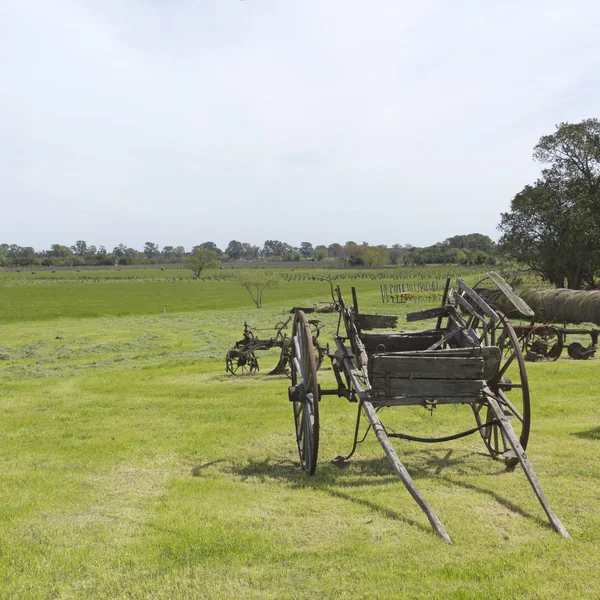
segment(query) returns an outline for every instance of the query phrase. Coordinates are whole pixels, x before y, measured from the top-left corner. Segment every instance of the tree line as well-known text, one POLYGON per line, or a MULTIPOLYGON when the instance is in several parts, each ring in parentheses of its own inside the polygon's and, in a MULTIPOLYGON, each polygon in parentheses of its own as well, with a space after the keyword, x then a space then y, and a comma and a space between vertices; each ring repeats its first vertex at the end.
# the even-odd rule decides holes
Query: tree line
POLYGON ((395 244, 391 247, 349 241, 344 244, 336 243, 315 246, 310 242, 303 242, 297 247, 279 240, 266 240, 262 247, 233 239, 223 250, 210 240, 197 245, 188 251, 182 246, 161 246, 152 242, 146 242, 142 250, 138 250, 121 243, 110 251, 104 246, 97 247, 81 240, 70 246, 54 244, 47 250, 37 251, 33 248, 4 243, 0 245, 0 266, 11 267, 31 267, 35 266, 56 267, 135 265, 162 264, 180 264, 208 252, 209 264, 219 261, 257 260, 274 262, 281 261, 333 261, 342 266, 380 267, 386 265, 419 265, 427 263, 494 264, 496 251, 495 244, 488 236, 475 233, 454 236, 432 246, 420 248, 407 244, 395 244))

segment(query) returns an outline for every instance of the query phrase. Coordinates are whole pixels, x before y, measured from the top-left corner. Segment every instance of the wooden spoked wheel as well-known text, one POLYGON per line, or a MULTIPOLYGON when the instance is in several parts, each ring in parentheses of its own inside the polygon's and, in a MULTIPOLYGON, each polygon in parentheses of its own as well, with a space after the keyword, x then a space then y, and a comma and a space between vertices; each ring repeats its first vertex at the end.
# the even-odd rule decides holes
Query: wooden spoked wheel
POLYGON ((293 406, 296 439, 302 468, 311 476, 315 473, 317 462, 319 439, 319 389, 317 377, 317 368, 310 325, 304 311, 297 311, 295 318, 292 332, 291 355, 291 371, 292 385, 289 389, 289 398, 293 406))
POLYGON ((555 327, 548 325, 539 325, 531 329, 527 335, 524 342, 524 348, 526 355, 530 353, 542 360, 556 361, 560 356, 563 350, 564 342, 561 332, 555 327))
POLYGON ((226 371, 234 375, 247 375, 255 373, 259 370, 258 361, 254 352, 250 351, 248 352, 232 348, 227 352, 226 359, 226 371))
MULTIPOLYGON (((501 354, 500 364, 496 373, 487 383, 489 390, 500 405, 511 424, 524 450, 527 446, 530 428, 530 395, 525 363, 517 335, 509 321, 505 316, 501 314, 501 319, 491 333, 492 343, 500 348, 501 354)), ((504 438, 501 427, 493 422, 497 419, 484 398, 482 402, 474 404, 472 406, 484 442, 491 455, 495 458, 501 457, 504 453, 512 450, 508 440, 504 438)))

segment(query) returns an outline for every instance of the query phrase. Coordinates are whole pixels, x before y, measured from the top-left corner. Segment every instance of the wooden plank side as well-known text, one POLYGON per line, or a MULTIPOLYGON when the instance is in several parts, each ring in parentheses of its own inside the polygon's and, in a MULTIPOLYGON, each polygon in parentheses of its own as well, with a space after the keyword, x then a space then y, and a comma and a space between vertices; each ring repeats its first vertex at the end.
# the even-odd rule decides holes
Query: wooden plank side
POLYGON ((510 301, 521 314, 526 317, 532 317, 536 314, 527 304, 511 287, 505 279, 495 272, 488 272, 488 276, 510 301))
POLYGON ((384 377, 388 375, 393 378, 441 380, 448 380, 481 379, 484 369, 484 357, 426 356, 380 355, 376 355, 370 358, 369 367, 369 377, 384 377))
POLYGON ((407 322, 412 322, 439 317, 444 317, 448 315, 450 307, 449 305, 442 306, 409 313, 407 313, 406 318, 407 322))
POLYGON ((358 313, 354 315, 354 321, 357 327, 361 330, 370 330, 380 328, 394 328, 397 326, 398 316, 394 315, 380 315, 372 314, 358 313))
POLYGON ((402 334, 368 333, 360 336, 368 353, 373 353, 377 351, 379 346, 384 346, 386 352, 397 352, 425 350, 438 340, 442 338, 444 332, 433 330, 428 331, 402 334))
POLYGON ((438 380, 416 379, 396 379, 388 377, 374 377, 370 380, 375 397, 386 397, 391 398, 403 396, 417 398, 433 399, 437 397, 458 398, 477 398, 481 397, 483 389, 487 386, 484 380, 438 380))
POLYGON ((500 366, 502 354, 500 349, 496 346, 484 346, 482 350, 484 361, 484 368, 482 378, 487 381, 492 380, 498 372, 500 366))
MULTIPOLYGON (((383 392, 369 391, 369 401, 375 406, 382 406, 386 407, 397 406, 418 406, 425 407, 429 405, 423 397, 411 397, 407 396, 387 398, 383 392)), ((472 404, 481 402, 482 398, 481 394, 468 397, 453 396, 455 397, 435 396, 435 401, 436 405, 472 404)))

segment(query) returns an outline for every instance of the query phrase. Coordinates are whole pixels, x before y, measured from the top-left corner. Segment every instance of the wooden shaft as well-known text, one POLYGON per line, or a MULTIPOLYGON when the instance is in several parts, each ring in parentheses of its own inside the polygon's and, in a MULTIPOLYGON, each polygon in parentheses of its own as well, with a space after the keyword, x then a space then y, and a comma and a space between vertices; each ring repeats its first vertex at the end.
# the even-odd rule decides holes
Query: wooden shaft
POLYGON ((349 375, 352 381, 352 385, 362 401, 362 408, 374 431, 385 453, 397 474, 413 498, 425 513, 432 527, 447 543, 452 544, 452 541, 441 522, 415 485, 410 475, 398 457, 373 406, 367 397, 366 392, 359 378, 355 362, 344 350, 342 342, 336 338, 336 343, 344 355, 343 361, 345 370, 349 375))
POLYGON ((397 474, 413 498, 425 513, 432 527, 447 543, 452 544, 452 541, 441 522, 415 485, 410 475, 405 467, 398 457, 375 410, 368 400, 363 403, 363 410, 372 427, 375 434, 385 453, 397 474))
POLYGON ((491 391, 488 394, 487 402, 497 418, 500 422, 501 430, 513 449, 522 467, 524 472, 554 529, 566 539, 571 540, 571 536, 550 507, 542 489, 536 474, 515 433, 510 422, 506 417, 502 409, 491 391))

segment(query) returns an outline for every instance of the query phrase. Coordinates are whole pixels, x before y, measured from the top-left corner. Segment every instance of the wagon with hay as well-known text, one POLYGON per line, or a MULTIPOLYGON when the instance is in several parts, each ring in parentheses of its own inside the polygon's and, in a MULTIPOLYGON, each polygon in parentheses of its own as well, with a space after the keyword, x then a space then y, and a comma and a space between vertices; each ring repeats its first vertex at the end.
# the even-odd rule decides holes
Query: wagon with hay
MULTIPOLYGON (((293 406, 294 428, 301 466, 310 476, 316 472, 320 430, 319 404, 326 395, 336 395, 358 404, 358 409, 352 449, 348 455, 335 458, 333 463, 344 467, 357 449, 362 415, 368 420, 368 431, 372 429, 396 473, 427 517, 434 530, 449 544, 451 539, 441 522, 416 486, 390 440, 394 438, 427 443, 451 441, 472 434, 478 434, 492 458, 504 461, 508 472, 520 464, 553 528, 567 539, 570 535, 549 506, 526 452, 530 430, 530 399, 526 368, 517 335, 508 318, 494 309, 460 278, 454 289, 447 280, 441 306, 406 315, 408 321, 435 319, 435 328, 416 331, 394 331, 399 317, 360 313, 354 287, 352 305, 345 302, 339 286, 331 291, 339 317, 334 353, 330 357, 337 387, 323 390, 319 384, 310 324, 304 311, 296 312, 291 339, 291 366, 292 384, 288 390, 288 397, 293 406), (418 437, 386 428, 379 416, 384 407, 421 406, 431 411, 445 405, 463 405, 470 408, 475 425, 467 430, 439 438, 418 437)), ((514 302, 513 307, 521 313, 529 309, 500 277, 502 285, 514 302)))
POLYGON ((565 289, 531 290, 522 293, 521 297, 531 309, 531 313, 516 315, 510 301, 501 289, 476 288, 479 294, 492 306, 504 312, 509 316, 524 316, 530 320, 528 324, 515 324, 514 328, 520 340, 526 360, 536 361, 545 360, 556 361, 560 356, 566 346, 569 357, 579 360, 586 360, 594 356, 597 349, 600 329, 596 327, 581 327, 582 324, 591 324, 600 326, 600 291, 573 290, 565 289), (574 336, 579 339, 568 344, 568 338, 574 336))

